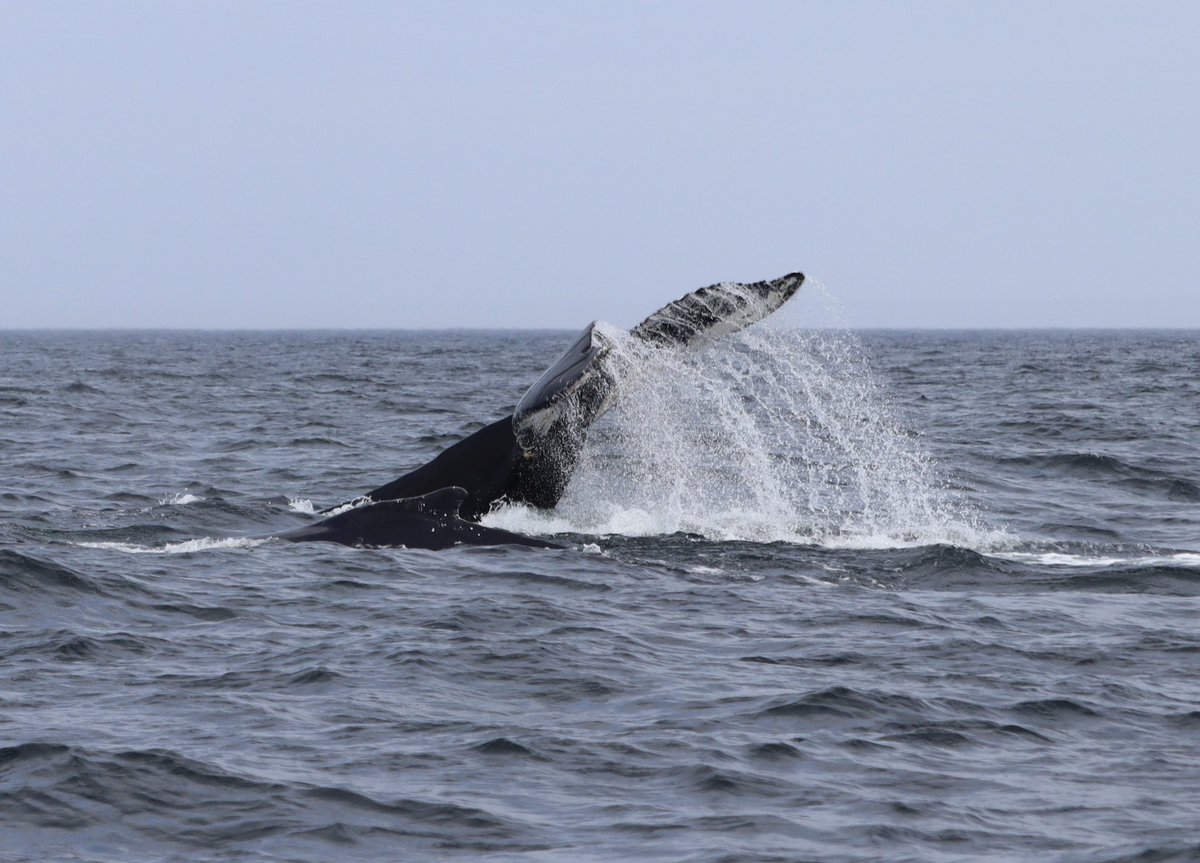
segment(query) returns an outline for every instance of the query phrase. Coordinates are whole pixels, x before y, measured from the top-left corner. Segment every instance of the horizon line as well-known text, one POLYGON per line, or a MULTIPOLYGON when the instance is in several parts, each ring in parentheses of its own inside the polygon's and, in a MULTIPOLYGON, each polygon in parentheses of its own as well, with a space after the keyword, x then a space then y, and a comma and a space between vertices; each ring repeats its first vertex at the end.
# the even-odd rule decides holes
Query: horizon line
MULTIPOLYGON (((380 333, 457 332, 572 332, 578 330, 578 326, 512 327, 429 326, 422 327, 337 326, 231 327, 168 326, 0 326, 0 333, 149 333, 153 332, 174 333, 341 333, 364 332, 380 333)), ((805 331, 896 332, 1074 332, 1086 331, 1101 332, 1189 332, 1200 331, 1200 324, 1180 326, 1156 325, 1112 326, 1108 325, 956 326, 835 326, 789 327, 783 328, 805 331)))

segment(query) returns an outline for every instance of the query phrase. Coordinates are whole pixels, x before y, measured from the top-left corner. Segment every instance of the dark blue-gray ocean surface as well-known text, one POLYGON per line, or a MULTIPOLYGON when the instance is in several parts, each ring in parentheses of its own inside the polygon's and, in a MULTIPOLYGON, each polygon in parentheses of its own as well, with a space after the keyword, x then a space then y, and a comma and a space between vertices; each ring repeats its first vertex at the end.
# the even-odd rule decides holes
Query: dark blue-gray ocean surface
POLYGON ((262 539, 313 521, 317 511, 384 483, 508 410, 573 337, 567 332, 166 333, 0 332, 0 859, 7 861, 1049 861, 1200 860, 1200 334, 1192 332, 817 332, 759 327, 694 354, 622 356, 620 403, 594 427, 582 465, 555 513, 504 507, 486 523, 554 538, 567 548, 369 549, 262 539))

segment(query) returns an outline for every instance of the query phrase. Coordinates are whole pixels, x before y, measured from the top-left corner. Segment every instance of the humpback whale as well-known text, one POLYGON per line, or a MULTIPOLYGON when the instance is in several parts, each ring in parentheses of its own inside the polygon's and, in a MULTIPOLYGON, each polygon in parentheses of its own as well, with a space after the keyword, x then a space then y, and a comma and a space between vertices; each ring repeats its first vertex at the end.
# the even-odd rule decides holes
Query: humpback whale
MULTIPOLYGON (((608 361, 614 344, 592 323, 521 398, 514 411, 454 444, 427 463, 355 499, 323 511, 327 518, 310 526, 275 535, 289 541, 330 541, 350 545, 440 549, 459 544, 484 545, 512 544, 539 547, 562 547, 546 541, 476 524, 483 515, 503 501, 552 510, 565 491, 586 441, 588 428, 619 399, 619 384, 608 361)), ((630 331, 632 338, 665 349, 695 348, 740 330, 774 312, 797 292, 805 279, 798 271, 773 280, 750 283, 721 283, 696 290, 658 310, 630 331)))

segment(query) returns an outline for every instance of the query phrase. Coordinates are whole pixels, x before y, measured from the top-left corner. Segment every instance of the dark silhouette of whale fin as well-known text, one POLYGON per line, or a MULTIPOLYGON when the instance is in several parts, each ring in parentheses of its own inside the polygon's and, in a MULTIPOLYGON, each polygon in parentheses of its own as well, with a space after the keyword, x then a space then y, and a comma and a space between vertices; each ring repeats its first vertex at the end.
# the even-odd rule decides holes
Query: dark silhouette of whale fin
POLYGON ((437 490, 416 498, 410 499, 404 503, 410 503, 412 509, 421 512, 449 517, 458 517, 464 502, 469 494, 465 488, 454 486, 437 490))
MULTIPOLYGON (((372 501, 416 499, 443 491, 462 491, 467 496, 455 513, 466 520, 476 520, 491 507, 492 502, 510 492, 511 478, 518 452, 511 414, 471 434, 445 450, 428 463, 366 494, 365 499, 372 501)), ((448 501, 450 497, 438 499, 448 501)))
POLYGON ((799 290, 805 277, 798 271, 773 280, 750 283, 720 283, 694 291, 658 310, 630 331, 635 338, 665 346, 688 346, 704 343, 741 330, 771 314, 799 290))

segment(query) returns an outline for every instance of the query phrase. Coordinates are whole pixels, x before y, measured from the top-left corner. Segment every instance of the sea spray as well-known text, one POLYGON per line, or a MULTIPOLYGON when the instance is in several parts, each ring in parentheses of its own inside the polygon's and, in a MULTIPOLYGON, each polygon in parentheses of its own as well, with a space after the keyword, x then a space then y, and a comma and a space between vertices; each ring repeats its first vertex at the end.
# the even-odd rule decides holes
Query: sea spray
POLYGON ((621 392, 614 409, 596 422, 572 482, 552 517, 539 517, 519 506, 489 516, 489 522, 515 529, 596 534, 652 535, 686 532, 718 540, 781 541, 838 545, 980 544, 977 519, 950 493, 916 434, 906 430, 870 370, 862 344, 846 330, 809 331, 760 325, 692 352, 660 348, 633 339, 614 327, 602 327, 615 344, 610 361, 621 392))

